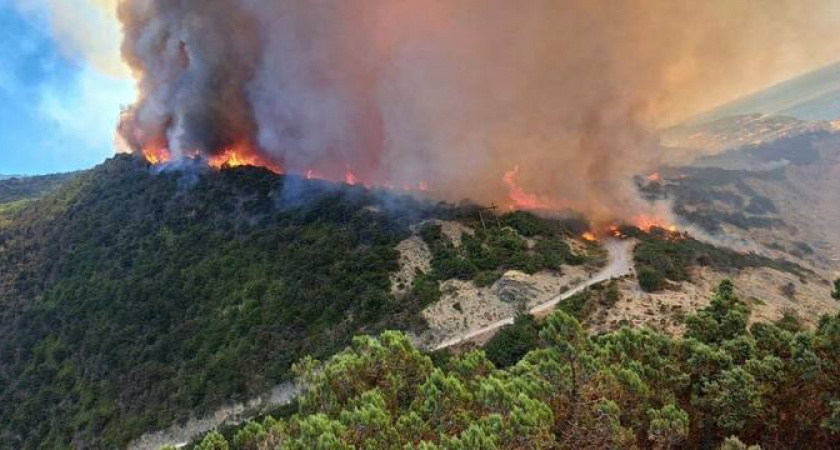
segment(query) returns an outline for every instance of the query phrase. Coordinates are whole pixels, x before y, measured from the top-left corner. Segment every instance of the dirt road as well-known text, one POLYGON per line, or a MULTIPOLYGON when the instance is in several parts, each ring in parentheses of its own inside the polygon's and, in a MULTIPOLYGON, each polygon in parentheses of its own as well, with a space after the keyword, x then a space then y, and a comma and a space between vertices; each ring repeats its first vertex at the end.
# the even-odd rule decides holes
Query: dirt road
MULTIPOLYGON (((623 276, 632 272, 632 241, 626 240, 608 239, 603 243, 609 254, 609 262, 607 266, 584 282, 564 292, 557 295, 548 301, 534 307, 528 312, 533 315, 543 315, 550 311, 560 302, 582 291, 591 286, 607 280, 623 276)), ((451 338, 435 346, 434 350, 445 349, 471 340, 489 333, 514 322, 514 317, 508 317, 481 328, 470 331, 451 338)))
MULTIPOLYGON (((245 420, 247 412, 262 405, 269 404, 276 405, 289 403, 297 394, 297 388, 291 383, 284 383, 274 388, 267 398, 263 396, 245 404, 239 404, 220 409, 216 413, 200 419, 194 419, 182 425, 175 425, 169 429, 147 434, 129 445, 129 450, 155 450, 165 445, 174 445, 179 448, 184 446, 197 435, 214 429, 223 424, 239 423, 245 420)), ((533 315, 543 315, 549 312, 560 302, 595 284, 614 278, 618 278, 632 272, 632 241, 609 239, 603 243, 609 254, 609 264, 584 282, 568 290, 533 308, 529 312, 533 315)), ((515 317, 509 317, 484 327, 461 334, 443 342, 433 349, 438 350, 460 344, 486 334, 513 323, 515 317)))

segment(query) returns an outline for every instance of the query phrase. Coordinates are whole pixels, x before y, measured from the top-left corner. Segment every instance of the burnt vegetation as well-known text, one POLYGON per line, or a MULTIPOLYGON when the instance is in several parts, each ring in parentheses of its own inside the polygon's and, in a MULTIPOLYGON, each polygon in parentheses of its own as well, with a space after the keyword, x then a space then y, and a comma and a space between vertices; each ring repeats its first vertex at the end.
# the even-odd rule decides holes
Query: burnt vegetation
POLYGON ((758 167, 782 163, 800 166, 810 165, 821 161, 819 146, 824 140, 832 138, 832 133, 826 130, 813 130, 804 132, 788 135, 764 142, 738 147, 727 151, 721 154, 700 158, 699 162, 705 165, 713 165, 758 167))
POLYGON ((784 173, 782 169, 763 172, 756 172, 741 170, 729 170, 717 168, 686 168, 678 171, 679 177, 646 183, 639 181, 640 190, 648 200, 672 200, 675 214, 709 233, 715 234, 723 232, 723 225, 730 225, 741 229, 760 228, 770 229, 784 226, 784 222, 777 217, 778 210, 773 201, 759 193, 749 185, 748 180, 775 181, 784 181, 784 173))
POLYGON ((757 183, 782 183, 786 181, 785 166, 807 166, 821 163, 823 159, 820 152, 820 146, 833 137, 829 131, 815 130, 778 138, 770 141, 738 147, 720 154, 697 159, 699 166, 663 169, 663 179, 648 182, 641 178, 636 179, 639 189, 648 200, 672 200, 674 212, 687 222, 695 225, 712 234, 718 234, 724 231, 724 226, 733 226, 745 230, 754 228, 771 229, 783 228, 787 225, 779 218, 777 206, 771 199, 760 194, 753 186, 757 183))

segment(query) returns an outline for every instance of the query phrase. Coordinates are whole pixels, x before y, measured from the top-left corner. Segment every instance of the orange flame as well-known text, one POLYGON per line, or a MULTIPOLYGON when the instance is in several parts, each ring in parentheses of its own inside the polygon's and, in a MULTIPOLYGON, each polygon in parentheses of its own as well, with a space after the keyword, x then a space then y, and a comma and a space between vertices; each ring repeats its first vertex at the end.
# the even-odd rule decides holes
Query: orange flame
POLYGON ((357 184, 358 180, 357 176, 353 173, 348 164, 348 166, 345 173, 345 183, 348 185, 353 186, 357 184))
POLYGON ((633 225, 645 231, 649 231, 654 228, 659 228, 667 230, 671 232, 676 232, 677 228, 675 225, 671 224, 660 218, 651 216, 644 214, 633 216, 632 221, 633 225))
POLYGON ((508 187, 509 193, 509 197, 513 204, 511 206, 512 209, 544 209, 548 208, 548 204, 536 195, 526 192, 516 183, 519 175, 519 166, 517 165, 510 171, 506 172, 503 177, 503 181, 508 187))
POLYGON ((660 182, 662 181, 662 177, 660 173, 658 172, 654 172, 646 177, 647 180, 651 182, 660 182))
MULTIPOLYGON (((207 165, 218 169, 238 167, 248 165, 262 167, 266 168, 276 173, 280 174, 284 173, 283 168, 279 165, 264 159, 246 148, 231 148, 219 154, 207 158, 207 165)), ((165 164, 172 160, 171 152, 166 147, 151 147, 143 150, 142 153, 147 162, 153 165, 165 164)), ((193 152, 187 152, 185 157, 194 159, 200 157, 198 151, 193 152)))
POLYGON ((233 148, 226 150, 220 154, 212 156, 208 158, 208 165, 219 169, 224 168, 232 168, 244 166, 254 166, 266 168, 276 173, 280 174, 284 173, 282 167, 266 160, 245 148, 233 148))
POLYGON ((608 227, 608 233, 613 236, 613 237, 623 239, 627 237, 624 235, 619 227, 615 225, 612 225, 608 227))
MULTIPOLYGON (((232 168, 244 166, 253 166, 266 168, 278 174, 284 174, 285 170, 282 166, 266 159, 246 146, 238 146, 226 150, 221 153, 203 159, 208 166, 218 169, 232 168)), ((349 186, 362 185, 368 188, 372 186, 379 186, 388 190, 396 190, 394 184, 389 180, 370 184, 364 181, 354 172, 350 168, 348 163, 343 180, 349 186)), ((145 149, 142 153, 147 162, 154 165, 164 164, 172 161, 172 156, 168 149, 162 147, 145 149)), ((308 180, 329 180, 338 182, 339 178, 326 175, 311 168, 301 171, 301 176, 308 180)), ((408 192, 421 191, 425 192, 430 190, 429 183, 423 180, 418 182, 405 182, 400 185, 402 190, 408 192)), ((187 152, 185 158, 198 160, 202 158, 201 154, 197 152, 187 152)))
POLYGON ((156 165, 168 162, 171 158, 170 152, 164 148, 148 148, 143 150, 143 154, 146 161, 153 165, 156 165))
POLYGON ((582 234, 581 237, 584 240, 590 242, 595 242, 599 241, 599 236, 610 236, 614 238, 621 239, 625 239, 628 237, 623 234, 619 226, 615 225, 610 225, 604 227, 599 230, 595 231, 589 231, 582 234))

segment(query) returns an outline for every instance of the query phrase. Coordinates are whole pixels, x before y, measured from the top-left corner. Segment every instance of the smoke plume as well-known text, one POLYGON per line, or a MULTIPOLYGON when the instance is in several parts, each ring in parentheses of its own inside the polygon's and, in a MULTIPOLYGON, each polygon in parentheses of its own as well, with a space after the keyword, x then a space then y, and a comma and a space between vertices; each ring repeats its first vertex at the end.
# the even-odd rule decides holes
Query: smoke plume
POLYGON ((721 101, 751 85, 815 62, 795 50, 823 39, 819 58, 839 49, 832 21, 820 22, 815 17, 837 17, 837 9, 822 2, 782 0, 717 2, 542 0, 426 0, 267 1, 263 0, 122 0, 118 12, 124 28, 123 57, 138 79, 139 99, 124 115, 119 134, 136 151, 167 148, 175 159, 198 154, 210 158, 235 150, 299 173, 313 170, 331 179, 343 179, 348 171, 368 182, 415 186, 422 182, 449 197, 499 202, 511 193, 505 181, 517 181, 519 193, 548 207, 577 209, 600 221, 633 214, 641 210, 630 176, 658 164, 663 154, 652 129, 721 101))

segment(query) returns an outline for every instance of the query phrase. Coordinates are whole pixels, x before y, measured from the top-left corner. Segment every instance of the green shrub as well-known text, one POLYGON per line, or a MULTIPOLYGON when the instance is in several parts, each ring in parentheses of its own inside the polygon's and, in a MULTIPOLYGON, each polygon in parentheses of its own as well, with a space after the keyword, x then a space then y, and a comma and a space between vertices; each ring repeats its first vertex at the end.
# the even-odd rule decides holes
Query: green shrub
POLYGON ((482 228, 476 229, 474 235, 466 233, 461 237, 461 245, 456 248, 443 233, 440 225, 427 224, 420 229, 418 233, 430 247, 432 254, 432 277, 439 281, 450 279, 472 280, 479 286, 490 286, 505 270, 517 270, 531 274, 544 270, 560 270, 563 264, 579 265, 586 261, 586 257, 573 253, 563 234, 559 230, 560 225, 556 222, 538 217, 530 213, 516 212, 503 215, 500 222, 511 225, 501 227, 495 226, 486 230, 482 228), (534 245, 532 250, 521 233, 533 237, 534 245))
POLYGON ((539 341, 539 328, 535 320, 531 315, 518 315, 513 324, 501 328, 492 339, 485 344, 484 348, 487 358, 491 361, 498 367, 508 367, 517 363, 524 355, 538 347, 539 341))
MULTIPOLYGON (((484 349, 429 357, 414 349, 405 335, 387 332, 379 338, 358 337, 351 347, 322 363, 310 360, 301 365, 300 374, 310 387, 301 396, 299 414, 275 422, 262 442, 265 448, 443 448, 472 449, 637 448, 641 449, 706 448, 747 449, 741 440, 769 448, 840 448, 840 402, 835 398, 840 381, 840 314, 823 318, 818 329, 791 334, 767 322, 749 332, 740 325, 748 315, 734 296, 732 283, 721 283, 710 306, 696 313, 709 321, 710 331, 681 338, 638 327, 628 327, 590 337, 579 321, 562 310, 552 313, 541 326, 524 316, 492 338, 484 349)), ((609 285, 592 291, 592 296, 609 295, 609 285)))
POLYGON ((641 240, 634 250, 634 258, 639 274, 640 287, 649 292, 660 290, 667 286, 667 280, 678 282, 690 280, 690 268, 697 266, 710 266, 720 271, 727 272, 752 267, 769 267, 799 276, 805 275, 808 271, 802 267, 784 260, 774 260, 751 253, 745 254, 701 242, 688 236, 659 229, 654 229, 647 233, 640 232, 637 237, 641 240), (645 278, 643 287, 641 278, 645 278))
POLYGON ((515 211, 501 215, 500 221, 504 226, 508 226, 514 229, 521 235, 526 237, 543 236, 549 236, 558 232, 557 225, 546 219, 541 218, 534 214, 527 211, 515 211))
POLYGON ((442 294, 440 288, 439 283, 436 279, 429 275, 423 274, 417 274, 413 280, 411 294, 416 300, 420 307, 420 308, 424 308, 439 301, 442 294))
POLYGON ((646 292, 656 292, 662 290, 667 284, 664 275, 659 271, 649 268, 644 268, 638 271, 638 281, 641 289, 646 292))
MULTIPOLYGON (((0 432, 14 448, 63 448, 71 441, 84 448, 117 448, 146 431, 213 410, 223 403, 252 396, 289 377, 291 364, 307 354, 324 357, 344 347, 358 329, 372 330, 420 319, 416 302, 397 302, 390 296, 390 274, 399 268, 396 244, 410 235, 409 226, 417 213, 378 214, 370 209, 381 201, 368 191, 299 180, 251 167, 200 173, 169 171, 156 173, 136 157, 120 155, 4 218, 0 256, 0 327, 3 331, 0 349, 0 432)), ((435 301, 435 283, 420 283, 421 302, 435 301)))
POLYGON ((487 287, 493 285, 502 275, 500 271, 490 270, 477 273, 473 280, 475 284, 479 287, 487 287))

